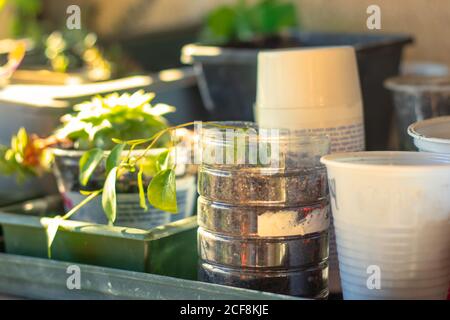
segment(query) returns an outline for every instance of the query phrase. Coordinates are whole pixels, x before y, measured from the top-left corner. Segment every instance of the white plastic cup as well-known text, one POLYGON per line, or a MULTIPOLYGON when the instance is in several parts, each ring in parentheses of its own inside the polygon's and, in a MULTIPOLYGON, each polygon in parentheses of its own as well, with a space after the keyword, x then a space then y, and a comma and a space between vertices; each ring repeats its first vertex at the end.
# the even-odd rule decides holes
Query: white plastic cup
POLYGON ((335 230, 344 299, 446 299, 450 276, 450 156, 439 154, 415 152, 357 152, 324 156, 321 161, 327 166, 332 210, 335 223, 335 230))
POLYGON ((332 141, 331 152, 363 151, 365 146, 362 100, 356 57, 354 48, 349 46, 337 46, 333 47, 321 47, 297 49, 288 49, 263 51, 258 54, 258 67, 257 100, 255 106, 255 112, 257 123, 264 127, 284 128, 294 130, 309 130, 330 136, 332 141))
POLYGON ((421 151, 439 153, 446 153, 450 154, 450 116, 446 116, 442 117, 439 117, 417 122, 409 126, 408 133, 414 140, 415 146, 421 151))
MULTIPOLYGON (((355 49, 350 46, 330 46, 326 47, 302 48, 261 51, 258 56, 257 100, 255 104, 255 116, 259 125, 270 128, 284 128, 293 130, 310 132, 331 136, 331 152, 348 152, 361 151, 365 149, 364 123, 361 91, 355 49)), ((329 288, 332 293, 340 292, 339 273, 334 232, 330 232, 329 275, 329 288)))

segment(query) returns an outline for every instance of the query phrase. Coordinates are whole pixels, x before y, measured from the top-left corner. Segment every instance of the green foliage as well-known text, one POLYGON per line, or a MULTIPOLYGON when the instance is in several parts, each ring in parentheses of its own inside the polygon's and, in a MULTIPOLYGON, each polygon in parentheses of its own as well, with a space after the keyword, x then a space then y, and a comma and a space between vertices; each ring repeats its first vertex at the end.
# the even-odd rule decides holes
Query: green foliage
MULTIPOLYGON (((163 116, 175 110, 173 107, 163 104, 150 105, 155 95, 152 93, 145 93, 142 91, 138 91, 131 95, 127 93, 120 95, 116 93, 111 94, 104 97, 99 96, 95 97, 90 101, 79 104, 74 107, 76 113, 62 118, 63 125, 55 134, 61 139, 66 138, 73 141, 75 149, 82 150, 88 150, 92 148, 99 148, 105 150, 111 150, 115 145, 112 139, 116 141, 123 141, 140 139, 144 139, 151 136, 168 127, 167 122, 163 116)), ((165 141, 161 140, 158 146, 163 146, 165 141)))
POLYGON ((278 0, 259 0, 254 6, 249 6, 244 0, 240 0, 234 5, 230 6, 226 5, 218 8, 213 11, 207 16, 204 28, 201 34, 201 41, 208 44, 219 45, 226 45, 235 42, 250 42, 256 38, 261 38, 276 35, 288 28, 295 27, 298 23, 295 6, 291 3, 282 2, 278 0))
POLYGON ((139 168, 138 177, 139 201, 142 208, 147 209, 144 176, 152 179, 147 189, 147 197, 151 205, 165 211, 176 212, 177 208, 174 165, 171 160, 171 153, 168 142, 171 130, 191 125, 190 123, 170 128, 163 115, 174 111, 173 107, 163 104, 151 105, 154 94, 139 91, 133 94, 112 94, 105 97, 96 97, 89 101, 75 106, 75 113, 62 118, 63 125, 53 136, 43 139, 28 135, 25 129, 20 129, 16 136, 12 137, 10 147, 0 145, 0 169, 3 174, 15 174, 24 179, 28 176, 39 174, 45 162, 47 170, 51 162, 48 156, 51 152, 50 147, 70 144, 74 149, 85 150, 79 162, 79 178, 81 185, 86 186, 97 168, 104 163, 105 181, 102 189, 94 191, 79 191, 88 197, 62 217, 57 217, 50 222, 47 227, 48 252, 50 257, 52 243, 56 235, 61 220, 68 219, 94 198, 102 193, 102 206, 109 223, 113 224, 117 216, 116 189, 116 181, 122 176, 139 168))
POLYGON ((63 220, 61 216, 55 216, 54 218, 50 219, 46 227, 47 245, 47 254, 50 259, 51 257, 51 247, 53 243, 60 225, 61 221, 63 220))
POLYGON ((76 70, 84 67, 88 73, 88 78, 95 81, 109 79, 113 71, 113 64, 105 55, 97 43, 97 35, 91 32, 89 33, 83 30, 64 30, 62 31, 54 31, 44 38, 42 45, 45 50, 45 55, 50 63, 53 70, 60 72, 66 72, 70 70, 76 70))
POLYGON ((166 169, 159 172, 152 179, 148 187, 147 194, 148 199, 150 203, 161 210, 176 213, 178 212, 176 196, 176 177, 174 169, 166 169))
POLYGON ((121 156, 123 151, 125 147, 125 144, 118 144, 113 148, 108 157, 106 160, 106 174, 107 174, 115 167, 119 166, 121 160, 121 156))
POLYGON ((6 0, 3 5, 7 4, 11 5, 14 11, 14 15, 11 24, 10 29, 13 36, 18 38, 25 37, 29 37, 38 42, 42 36, 43 32, 41 25, 38 20, 38 17, 42 10, 43 5, 41 0, 6 0))
POLYGON ((79 162, 79 180, 82 185, 86 186, 90 177, 99 163, 100 163, 103 158, 103 152, 101 149, 95 148, 84 153, 79 162))
POLYGON ((117 173, 118 167, 114 167, 108 174, 103 188, 102 201, 102 206, 105 214, 110 224, 113 224, 116 218, 116 212, 117 208, 116 199, 116 183, 117 173))
POLYGON ((144 185, 143 180, 143 166, 141 166, 139 171, 138 173, 137 180, 138 184, 139 198, 140 207, 145 210, 147 211, 148 209, 146 200, 145 195, 144 185))

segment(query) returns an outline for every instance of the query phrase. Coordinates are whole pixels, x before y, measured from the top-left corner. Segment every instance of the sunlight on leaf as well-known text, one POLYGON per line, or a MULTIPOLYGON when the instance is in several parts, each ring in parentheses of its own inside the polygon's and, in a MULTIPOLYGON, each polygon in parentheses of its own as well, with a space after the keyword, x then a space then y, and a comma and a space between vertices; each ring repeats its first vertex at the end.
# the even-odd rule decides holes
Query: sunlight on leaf
POLYGON ((51 256, 51 248, 53 243, 56 236, 56 234, 60 225, 63 220, 61 216, 56 216, 52 219, 49 219, 49 221, 46 228, 47 244, 47 251, 48 257, 50 260, 51 256))
POLYGON ((174 169, 167 169, 162 171, 161 171, 153 177, 151 181, 147 190, 147 196, 150 203, 155 207, 161 210, 166 211, 173 213, 178 213, 176 194, 176 177, 174 169))
POLYGON ((86 186, 92 174, 102 159, 103 157, 103 152, 101 149, 95 148, 84 153, 79 162, 79 180, 82 185, 86 186))
POLYGON ((113 168, 119 166, 120 162, 121 155, 125 147, 125 144, 119 144, 115 146, 110 153, 106 161, 106 173, 108 174, 111 170, 113 168))
POLYGON ((148 209, 145 194, 145 192, 143 182, 143 166, 141 166, 137 176, 139 193, 139 197, 140 207, 144 209, 146 212, 148 209))
POLYGON ((116 210, 117 206, 116 199, 116 180, 118 167, 113 167, 110 171, 106 179, 104 186, 102 198, 102 206, 105 214, 110 224, 113 224, 116 218, 116 210))
POLYGON ((171 150, 167 149, 162 152, 159 155, 156 162, 156 167, 158 171, 160 171, 168 169, 170 157, 170 151, 171 150))

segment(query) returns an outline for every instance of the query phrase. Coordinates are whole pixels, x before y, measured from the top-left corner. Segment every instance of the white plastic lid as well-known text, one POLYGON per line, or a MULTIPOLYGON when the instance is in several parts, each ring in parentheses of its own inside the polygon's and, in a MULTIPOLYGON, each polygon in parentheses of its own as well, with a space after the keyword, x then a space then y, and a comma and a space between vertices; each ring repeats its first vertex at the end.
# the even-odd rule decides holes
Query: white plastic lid
POLYGON ((354 48, 349 46, 340 46, 338 47, 322 47, 299 49, 290 49, 263 51, 258 54, 258 79, 256 107, 268 109, 315 108, 315 107, 338 108, 361 103, 361 92, 354 48))

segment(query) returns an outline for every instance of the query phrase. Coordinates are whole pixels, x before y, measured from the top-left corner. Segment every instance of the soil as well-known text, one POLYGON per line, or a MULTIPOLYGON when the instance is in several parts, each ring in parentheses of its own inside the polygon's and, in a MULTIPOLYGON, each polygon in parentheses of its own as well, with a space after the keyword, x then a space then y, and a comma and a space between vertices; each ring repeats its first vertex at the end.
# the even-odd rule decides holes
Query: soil
POLYGON ((199 256, 203 261, 230 267, 243 268, 249 267, 264 271, 268 271, 276 269, 289 270, 297 268, 304 268, 307 266, 316 266, 328 259, 328 231, 304 236, 280 237, 275 238, 245 237, 230 237, 212 233, 199 228, 198 235, 199 256))
POLYGON ((316 268, 285 271, 256 271, 249 268, 241 268, 237 269, 222 267, 205 263, 201 263, 199 269, 199 280, 207 282, 268 292, 309 298, 322 299, 326 299, 328 295, 328 267, 327 263, 322 263, 316 268))
POLYGON ((199 169, 199 179, 198 190, 201 195, 210 200, 231 204, 259 205, 270 204, 281 204, 285 206, 294 205, 299 205, 315 203, 326 198, 328 193, 327 187, 326 168, 317 168, 291 171, 287 173, 264 174, 264 171, 254 170, 236 170, 231 172, 226 170, 220 170, 220 166, 216 166, 212 169, 202 165, 199 169))

